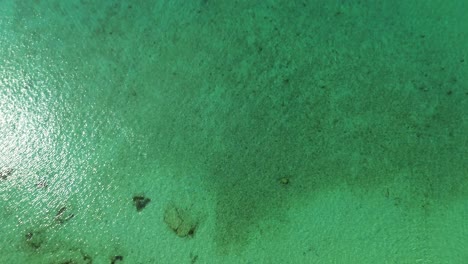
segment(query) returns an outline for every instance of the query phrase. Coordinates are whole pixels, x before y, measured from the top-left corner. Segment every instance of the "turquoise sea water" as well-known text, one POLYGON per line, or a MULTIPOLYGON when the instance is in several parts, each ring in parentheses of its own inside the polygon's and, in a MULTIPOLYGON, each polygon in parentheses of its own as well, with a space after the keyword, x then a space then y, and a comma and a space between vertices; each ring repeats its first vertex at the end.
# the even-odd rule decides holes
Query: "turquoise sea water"
POLYGON ((468 263, 468 57, 468 2, 463 0, 313 1, 180 1, 100 1, 74 0, 24 1, 0 0, 0 264, 17 263, 94 263, 404 263, 468 263))

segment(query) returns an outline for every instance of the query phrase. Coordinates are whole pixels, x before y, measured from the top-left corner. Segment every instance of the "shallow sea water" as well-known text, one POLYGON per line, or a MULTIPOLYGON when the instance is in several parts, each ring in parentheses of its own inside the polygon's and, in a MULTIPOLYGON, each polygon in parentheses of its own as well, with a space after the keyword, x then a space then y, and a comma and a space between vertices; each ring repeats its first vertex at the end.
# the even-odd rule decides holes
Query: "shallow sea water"
POLYGON ((324 1, 107 1, 26 1, 0 0, 0 263, 189 263, 468 263, 468 250, 468 38, 467 1, 324 1))

